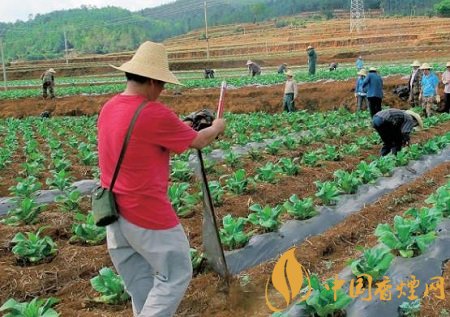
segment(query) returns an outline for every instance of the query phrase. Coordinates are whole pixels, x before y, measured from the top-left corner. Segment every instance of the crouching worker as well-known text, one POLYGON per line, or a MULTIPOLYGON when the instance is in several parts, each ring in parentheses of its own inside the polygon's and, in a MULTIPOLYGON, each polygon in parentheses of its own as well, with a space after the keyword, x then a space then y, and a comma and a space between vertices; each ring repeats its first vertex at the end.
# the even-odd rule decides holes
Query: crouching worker
POLYGON ((408 146, 410 142, 410 134, 415 126, 423 127, 423 122, 420 115, 410 110, 389 109, 383 110, 376 113, 373 118, 373 126, 380 136, 383 142, 383 146, 380 152, 382 157, 391 153, 395 155, 400 151, 403 146, 408 146))
POLYGON ((331 62, 333 63, 330 63, 329 67, 329 71, 335 71, 337 69, 338 65, 339 64, 335 62, 331 62))
POLYGON ((126 132, 137 109, 143 106, 134 125, 113 190, 120 216, 118 220, 107 227, 107 247, 113 263, 117 271, 123 279, 127 292, 131 295, 132 301, 133 315, 143 317, 168 317, 174 315, 192 277, 192 267, 189 251, 189 242, 176 214, 167 196, 170 152, 181 153, 190 148, 201 149, 214 141, 216 137, 224 131, 225 123, 223 119, 213 120, 210 126, 198 132, 184 122, 166 105, 157 100, 164 88, 165 83, 180 84, 176 77, 169 69, 166 49, 163 45, 147 41, 140 46, 130 61, 126 62, 119 67, 112 66, 125 73, 127 81, 125 90, 107 101, 101 110, 98 120, 98 147, 101 185, 109 188, 125 137, 126 132))
POLYGON ((214 73, 216 72, 212 69, 205 69, 204 72, 204 78, 206 79, 210 78, 214 78, 214 73))

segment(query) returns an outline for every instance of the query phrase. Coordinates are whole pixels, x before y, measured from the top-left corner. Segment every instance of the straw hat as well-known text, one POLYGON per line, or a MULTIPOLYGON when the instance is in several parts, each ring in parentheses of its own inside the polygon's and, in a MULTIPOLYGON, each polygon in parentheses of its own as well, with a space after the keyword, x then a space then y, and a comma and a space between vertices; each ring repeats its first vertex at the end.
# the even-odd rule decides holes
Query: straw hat
POLYGON ((421 65, 419 61, 417 60, 416 60, 409 66, 416 67, 420 67, 421 65))
POLYGON ((357 74, 363 76, 367 76, 367 73, 365 69, 361 69, 357 74))
POLYGON ((375 71, 376 73, 377 69, 376 67, 370 67, 369 70, 369 72, 371 72, 375 71))
POLYGON ((423 129, 423 123, 422 119, 419 114, 411 110, 406 110, 405 112, 413 117, 417 122, 420 128, 423 129))
POLYGON ((286 76, 293 77, 294 74, 293 73, 291 70, 288 70, 285 74, 286 76))
POLYGON ((52 73, 56 73, 56 72, 53 68, 49 68, 51 69, 48 69, 48 72, 52 73))
POLYGON ((314 48, 310 45, 307 47, 307 50, 312 49, 314 48))
POLYGON ((450 62, 447 62, 446 65, 446 67, 450 67, 450 62))
POLYGON ((250 65, 254 63, 250 60, 249 59, 246 63, 246 65, 250 65))
POLYGON ((166 49, 162 44, 147 41, 142 44, 138 48, 130 61, 126 62, 119 67, 111 65, 110 66, 121 71, 169 83, 181 85, 181 84, 175 76, 169 69, 168 59, 166 49))
POLYGON ((428 70, 432 68, 428 63, 423 63, 420 68, 422 70, 428 69, 428 70))

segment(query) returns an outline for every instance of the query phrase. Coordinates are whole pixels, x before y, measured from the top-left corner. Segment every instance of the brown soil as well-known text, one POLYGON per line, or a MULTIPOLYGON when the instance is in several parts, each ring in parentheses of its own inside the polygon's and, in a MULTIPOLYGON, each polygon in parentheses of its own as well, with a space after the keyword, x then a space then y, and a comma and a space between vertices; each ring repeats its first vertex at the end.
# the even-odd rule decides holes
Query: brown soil
MULTIPOLYGON (((0 117, 14 117, 21 118, 27 116, 37 116, 43 111, 49 111, 55 116, 76 116, 97 114, 105 102, 112 96, 110 94, 100 96, 71 96, 45 100, 41 98, 31 98, 1 101, 0 117)), ((345 107, 352 110, 356 109, 355 99, 353 95, 354 80, 343 81, 310 83, 301 84, 299 88, 299 96, 298 109, 306 109, 312 111, 325 111, 345 107)), ((266 87, 247 87, 236 89, 229 89, 226 94, 226 110, 235 113, 244 113, 258 111, 273 113, 282 111, 282 98, 284 86, 280 85, 266 87)), ((192 90, 183 90, 179 96, 170 91, 164 91, 159 100, 167 104, 179 114, 184 114, 204 108, 216 109, 219 96, 219 89, 196 89, 192 90)), ((392 107, 405 108, 407 104, 392 93, 392 89, 407 82, 399 76, 385 78, 385 96, 383 103, 392 107)))
MULTIPOLYGON (((11 297, 21 300, 30 300, 36 296, 44 297, 55 296, 62 300, 55 308, 64 316, 132 316, 130 304, 119 306, 108 306, 95 303, 91 299, 98 295, 92 290, 89 281, 102 266, 112 266, 105 245, 95 246, 72 245, 68 243, 71 232, 71 216, 60 211, 56 205, 51 205, 40 217, 37 225, 14 228, 0 225, 0 272, 0 303, 11 297), (19 231, 33 231, 44 224, 50 227, 45 232, 55 240, 59 248, 57 256, 49 262, 31 266, 20 266, 10 251, 9 241, 19 231)), ((372 232, 378 223, 391 221, 394 216, 413 206, 421 206, 424 199, 446 181, 445 175, 450 174, 450 164, 441 165, 414 182, 401 187, 319 236, 310 238, 297 246, 296 257, 311 272, 317 273, 323 278, 332 276, 343 268, 347 259, 359 256, 354 247, 358 245, 371 246, 376 243, 372 232)), ((178 316, 216 316, 220 317, 249 316, 266 316, 270 313, 265 304, 264 293, 265 284, 271 273, 275 262, 270 261, 233 278, 230 289, 226 292, 222 280, 213 273, 202 273, 193 279, 178 311, 178 316), (248 274, 250 281, 249 285, 241 286, 241 277, 248 274)), ((262 203, 274 203, 286 198, 278 190, 282 185, 284 193, 301 192, 306 195, 312 191, 312 181, 318 178, 325 179, 330 176, 330 172, 337 168, 351 168, 359 160, 377 152, 377 147, 361 153, 362 157, 348 158, 341 162, 330 162, 319 168, 306 169, 298 178, 285 177, 276 185, 260 184, 251 195, 236 198, 228 197, 226 205, 218 209, 219 217, 231 211, 245 212, 242 206, 254 201, 262 203)), ((43 100, 36 98, 1 101, 0 117, 22 117, 38 115, 46 109, 54 115, 95 115, 110 95, 100 96, 77 96, 43 100)), ((352 91, 354 80, 349 81, 305 84, 300 86, 300 100, 298 108, 313 111, 323 111, 344 107, 354 110, 355 103, 352 91)), ((262 111, 272 113, 281 112, 282 84, 270 87, 249 87, 227 91, 226 107, 228 111, 239 113, 262 111)), ((166 91, 160 99, 169 105, 179 114, 186 113, 203 108, 215 108, 219 93, 217 89, 185 90, 179 96, 166 91)), ((385 79, 385 104, 404 109, 408 105, 391 93, 392 88, 407 81, 397 76, 385 79)), ((200 227, 194 224, 201 218, 198 213, 192 218, 182 220, 191 241, 198 246, 200 239, 200 227)), ((438 127, 414 135, 415 143, 450 130, 449 122, 438 127)), ((433 313, 447 307, 448 303, 432 301, 425 303, 422 316, 439 316, 433 313)), ((16 176, 12 170, 9 174, 2 174, 3 179, 11 179, 16 176)), ((89 204, 85 200, 83 210, 87 210, 89 204)), ((280 303, 275 293, 271 293, 276 302, 280 303)), ((443 276, 449 277, 449 266, 443 276)))

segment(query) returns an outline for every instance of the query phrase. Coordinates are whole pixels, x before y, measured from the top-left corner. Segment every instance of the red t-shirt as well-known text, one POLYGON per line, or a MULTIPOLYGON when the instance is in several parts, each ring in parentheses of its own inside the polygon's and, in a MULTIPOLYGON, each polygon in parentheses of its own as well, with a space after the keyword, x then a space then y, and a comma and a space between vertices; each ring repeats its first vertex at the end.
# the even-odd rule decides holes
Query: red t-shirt
MULTIPOLYGON (((149 102, 141 112, 134 126, 113 191, 115 195, 120 214, 131 223, 144 228, 153 229, 170 229, 179 223, 178 217, 172 207, 167 195, 169 175, 169 152, 181 153, 187 149, 197 135, 195 131, 180 120, 175 113, 159 102, 149 102)), ((101 175, 100 180, 102 186, 109 187, 127 130, 135 111, 144 100, 143 96, 131 96, 119 94, 108 101, 101 110, 98 120, 98 145, 99 163, 101 175)))

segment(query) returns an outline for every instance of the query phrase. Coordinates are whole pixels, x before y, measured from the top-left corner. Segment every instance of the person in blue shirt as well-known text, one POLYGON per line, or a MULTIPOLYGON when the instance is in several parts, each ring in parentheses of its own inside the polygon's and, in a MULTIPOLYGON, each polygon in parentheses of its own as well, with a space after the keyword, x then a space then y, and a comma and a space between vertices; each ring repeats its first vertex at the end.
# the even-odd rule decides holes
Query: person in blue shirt
POLYGON ((355 90, 355 96, 357 100, 357 111, 360 111, 364 109, 367 109, 368 102, 367 97, 367 88, 363 88, 363 84, 365 79, 367 75, 367 73, 365 69, 361 69, 358 73, 358 77, 356 81, 355 90))
POLYGON ((428 63, 424 63, 420 68, 423 72, 421 82, 421 86, 419 98, 421 101, 422 107, 425 111, 427 118, 437 111, 437 106, 440 101, 440 96, 438 92, 438 88, 439 80, 435 73, 431 72, 431 67, 428 63))
POLYGON ((363 88, 367 89, 367 96, 371 118, 378 112, 381 111, 381 106, 383 95, 383 81, 381 77, 377 72, 377 70, 375 67, 371 67, 368 74, 363 83, 363 88))
POLYGON ((356 61, 355 63, 356 65, 357 70, 359 71, 364 68, 364 62, 362 58, 362 56, 359 56, 356 61))

